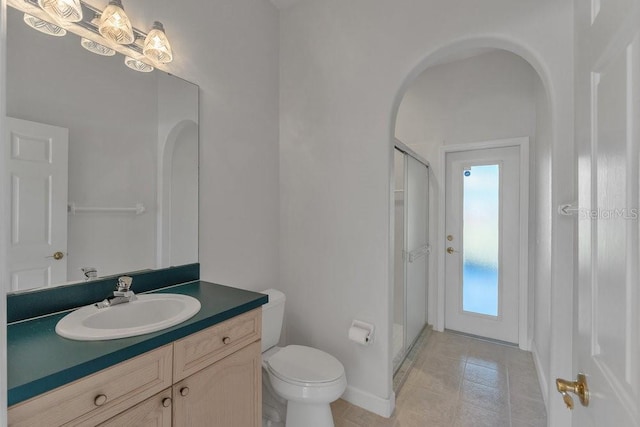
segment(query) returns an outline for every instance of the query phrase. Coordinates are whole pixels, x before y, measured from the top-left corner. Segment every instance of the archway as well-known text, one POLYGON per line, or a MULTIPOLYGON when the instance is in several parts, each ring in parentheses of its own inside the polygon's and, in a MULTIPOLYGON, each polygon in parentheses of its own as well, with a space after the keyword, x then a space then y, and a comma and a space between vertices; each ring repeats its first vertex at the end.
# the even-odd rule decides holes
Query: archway
MULTIPOLYGON (((539 195, 545 199, 545 203, 537 208, 544 210, 544 230, 537 230, 537 224, 528 232, 532 236, 543 234, 548 250, 548 259, 540 260, 533 260, 529 270, 541 271, 545 273, 546 284, 538 288, 533 287, 539 285, 542 278, 536 277, 535 282, 530 281, 527 296, 529 300, 525 308, 528 312, 525 316, 525 331, 527 335, 522 348, 529 349, 534 335, 534 300, 545 312, 552 312, 551 284, 553 279, 551 260, 551 254, 553 247, 551 230, 555 224, 553 217, 553 188, 552 184, 554 148, 557 144, 556 97, 546 64, 534 50, 516 41, 497 36, 481 36, 460 39, 439 47, 431 52, 414 67, 404 80, 398 91, 392 107, 390 141, 397 137, 397 122, 401 104, 407 91, 426 70, 438 65, 492 51, 508 52, 524 60, 532 68, 540 82, 544 96, 544 111, 546 118, 545 153, 532 151, 532 157, 544 156, 546 176, 540 177, 539 169, 537 178, 532 176, 532 182, 539 184, 536 179, 544 179, 543 192, 539 195)), ((444 330, 444 254, 442 244, 444 240, 443 207, 438 206, 436 211, 440 212, 435 236, 430 237, 436 271, 430 297, 430 321, 436 330, 444 330)), ((538 326, 544 328, 543 335, 547 338, 539 352, 544 358, 545 376, 549 376, 551 369, 549 359, 553 338, 549 320, 538 326)), ((435 169, 441 171, 442 158, 427 158, 435 169)), ((390 176, 393 176, 393 144, 390 145, 390 176)), ((442 174, 437 174, 435 182, 442 181, 442 174)), ((531 239, 530 248, 535 246, 535 239, 531 239)), ((394 268, 392 264, 390 268, 392 279, 394 268)), ((390 286, 394 286, 391 279, 390 286)))

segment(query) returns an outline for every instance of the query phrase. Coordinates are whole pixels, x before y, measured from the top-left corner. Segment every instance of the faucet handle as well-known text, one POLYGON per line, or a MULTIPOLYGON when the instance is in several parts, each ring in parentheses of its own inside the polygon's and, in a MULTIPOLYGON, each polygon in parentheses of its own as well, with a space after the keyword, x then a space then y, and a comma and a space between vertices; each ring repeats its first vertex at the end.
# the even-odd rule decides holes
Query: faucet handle
POLYGON ((129 291, 130 288, 133 280, 133 278, 129 276, 122 276, 118 278, 117 291, 121 292, 125 292, 129 291))

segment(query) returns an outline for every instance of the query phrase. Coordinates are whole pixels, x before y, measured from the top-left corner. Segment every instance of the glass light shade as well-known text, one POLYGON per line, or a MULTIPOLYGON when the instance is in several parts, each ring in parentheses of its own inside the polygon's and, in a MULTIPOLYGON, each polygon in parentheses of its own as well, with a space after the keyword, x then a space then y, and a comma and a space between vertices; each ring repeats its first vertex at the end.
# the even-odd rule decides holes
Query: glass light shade
POLYGON ((109 4, 101 14, 99 28, 99 33, 104 37, 116 43, 125 45, 133 43, 135 40, 131 23, 124 11, 120 0, 110 0, 109 4))
POLYGON ((153 71, 154 67, 136 59, 126 56, 124 61, 126 66, 136 71, 148 73, 153 71))
POLYGON ((38 0, 38 5, 51 16, 65 22, 78 22, 82 20, 83 15, 80 0, 38 0))
POLYGON ((25 13, 23 19, 26 24, 32 28, 36 30, 45 34, 60 37, 64 36, 67 32, 65 29, 36 17, 25 13))
POLYGON ((172 50, 169 42, 166 36, 163 25, 160 22, 156 21, 153 25, 151 30, 145 38, 143 49, 143 54, 154 61, 165 64, 171 62, 173 58, 172 50))
POLYGON ((110 48, 98 43, 94 41, 83 37, 81 40, 81 46, 87 50, 93 53, 103 56, 114 56, 116 53, 116 51, 110 48))

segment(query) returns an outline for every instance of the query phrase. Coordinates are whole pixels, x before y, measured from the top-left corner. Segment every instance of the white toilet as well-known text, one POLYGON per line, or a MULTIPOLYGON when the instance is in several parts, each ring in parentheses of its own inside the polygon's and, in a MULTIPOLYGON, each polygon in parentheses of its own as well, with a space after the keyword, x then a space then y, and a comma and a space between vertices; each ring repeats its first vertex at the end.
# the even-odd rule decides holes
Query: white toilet
POLYGON ((308 427, 334 427, 330 404, 343 394, 347 386, 344 367, 336 358, 320 350, 306 346, 292 345, 281 347, 276 346, 280 338, 284 312, 285 296, 282 292, 272 289, 268 289, 261 292, 269 296, 269 302, 262 306, 262 355, 263 377, 263 427, 308 427))

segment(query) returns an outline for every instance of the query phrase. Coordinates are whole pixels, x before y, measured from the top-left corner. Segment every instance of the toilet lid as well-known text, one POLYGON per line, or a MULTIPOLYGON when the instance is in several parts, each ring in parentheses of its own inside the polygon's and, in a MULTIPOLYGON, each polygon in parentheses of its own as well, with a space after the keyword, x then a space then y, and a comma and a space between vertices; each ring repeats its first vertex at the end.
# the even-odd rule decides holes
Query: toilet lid
POLYGON ((296 345, 289 345, 278 352, 267 361, 269 367, 274 373, 282 378, 305 383, 321 383, 334 381, 344 374, 344 367, 336 358, 329 354, 317 349, 309 347, 296 345))

